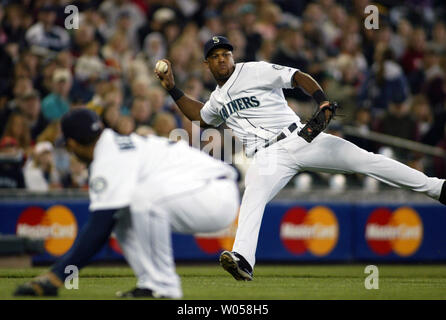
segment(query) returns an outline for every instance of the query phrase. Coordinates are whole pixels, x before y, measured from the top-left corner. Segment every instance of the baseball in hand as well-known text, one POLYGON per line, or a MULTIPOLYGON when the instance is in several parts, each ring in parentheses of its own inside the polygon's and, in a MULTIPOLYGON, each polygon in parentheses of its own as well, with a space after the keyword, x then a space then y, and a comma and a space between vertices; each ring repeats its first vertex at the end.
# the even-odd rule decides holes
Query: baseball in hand
POLYGON ((156 63, 155 68, 156 70, 161 73, 166 73, 168 70, 168 64, 165 62, 160 60, 156 63))

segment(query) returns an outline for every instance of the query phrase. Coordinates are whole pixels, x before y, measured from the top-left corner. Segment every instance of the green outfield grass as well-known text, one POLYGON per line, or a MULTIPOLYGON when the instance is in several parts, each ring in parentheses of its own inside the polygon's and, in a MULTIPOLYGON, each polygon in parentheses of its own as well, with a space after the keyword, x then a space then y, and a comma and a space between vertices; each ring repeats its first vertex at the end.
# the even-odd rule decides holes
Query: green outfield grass
MULTIPOLYGON (((329 299, 446 299, 446 265, 379 265, 379 290, 366 290, 364 286, 365 275, 364 271, 365 265, 299 265, 260 265, 256 267, 254 281, 248 282, 237 282, 217 265, 178 265, 177 271, 181 277, 184 294, 184 299, 210 300, 215 299, 231 300, 236 299, 270 299, 289 300, 310 299, 314 300, 329 299)), ((61 290, 59 299, 113 299, 116 291, 130 289, 134 287, 136 281, 130 268, 126 267, 88 267, 80 272, 79 285, 79 290, 61 290)), ((26 269, 0 269, 0 299, 15 299, 12 294, 17 285, 24 282, 41 273, 46 268, 28 268, 26 269)))

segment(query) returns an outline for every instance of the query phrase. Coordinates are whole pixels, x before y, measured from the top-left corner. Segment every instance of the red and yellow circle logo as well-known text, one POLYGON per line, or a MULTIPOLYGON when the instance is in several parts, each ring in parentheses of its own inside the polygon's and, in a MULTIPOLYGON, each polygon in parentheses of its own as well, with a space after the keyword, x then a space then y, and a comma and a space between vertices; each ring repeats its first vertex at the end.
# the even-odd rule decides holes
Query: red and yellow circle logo
POLYGON ((329 208, 322 206, 317 206, 308 211, 304 208, 298 207, 293 208, 287 211, 282 219, 280 227, 280 237, 285 248, 291 253, 299 255, 309 252, 316 256, 324 256, 329 254, 337 244, 339 231, 338 222, 336 216, 329 208))
POLYGON ((232 250, 233 244, 235 240, 235 236, 238 224, 238 218, 236 218, 234 222, 227 228, 220 231, 209 233, 201 233, 195 234, 195 240, 200 249, 205 252, 209 254, 215 254, 223 250, 232 250))
POLYGON ((372 251, 379 255, 387 255, 393 251, 398 255, 404 257, 410 256, 416 252, 421 244, 423 239, 423 223, 417 212, 413 209, 408 207, 401 207, 393 212, 387 208, 379 208, 373 211, 367 221, 365 229, 365 238, 372 251))
POLYGON ((46 210, 39 207, 30 207, 23 211, 19 217, 16 227, 16 235, 26 237, 33 239, 44 239, 45 241, 44 246, 47 252, 55 256, 60 256, 70 249, 77 235, 77 222, 72 212, 67 207, 60 205, 55 205, 46 210))

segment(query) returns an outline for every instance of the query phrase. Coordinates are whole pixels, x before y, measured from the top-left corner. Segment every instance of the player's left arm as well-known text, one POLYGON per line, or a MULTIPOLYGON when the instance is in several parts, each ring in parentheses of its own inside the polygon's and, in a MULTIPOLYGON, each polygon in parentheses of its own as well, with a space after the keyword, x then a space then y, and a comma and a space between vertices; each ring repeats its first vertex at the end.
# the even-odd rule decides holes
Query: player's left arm
POLYGON ((120 215, 122 211, 128 210, 128 208, 99 210, 90 213, 87 221, 81 230, 70 250, 51 267, 52 279, 55 275, 60 282, 64 282, 67 275, 65 271, 66 266, 73 265, 80 269, 90 262, 91 258, 106 244, 116 223, 118 215, 120 215))
POLYGON ((301 71, 297 71, 293 74, 292 81, 292 86, 295 88, 299 87, 307 94, 313 97, 320 109, 321 108, 329 104, 329 100, 321 87, 315 79, 310 75, 301 71))
POLYGON ((318 108, 298 134, 309 143, 320 133, 326 129, 330 121, 335 115, 338 105, 335 101, 330 103, 328 98, 323 91, 319 84, 308 74, 297 70, 293 75, 292 80, 292 85, 294 88, 299 87, 304 90, 304 92, 312 96, 318 105, 318 108))

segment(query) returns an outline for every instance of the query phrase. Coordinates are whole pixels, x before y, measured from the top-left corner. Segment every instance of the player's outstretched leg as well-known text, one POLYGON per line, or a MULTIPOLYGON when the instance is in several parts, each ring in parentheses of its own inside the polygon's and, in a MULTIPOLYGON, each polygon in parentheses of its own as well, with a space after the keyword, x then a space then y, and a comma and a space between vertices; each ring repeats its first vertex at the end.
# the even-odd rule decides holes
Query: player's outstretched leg
POLYGON ((259 151, 256 155, 245 177, 245 189, 241 204, 238 222, 238 226, 232 252, 223 252, 220 257, 220 262, 223 268, 233 276, 237 280, 252 280, 253 270, 255 263, 255 256, 259 232, 264 211, 266 205, 289 181, 296 173, 296 166, 288 151, 280 147, 279 142, 266 149, 259 151))
POLYGON ((346 140, 329 134, 322 133, 310 143, 308 143, 299 137, 295 138, 294 144, 288 142, 287 146, 293 150, 301 169, 305 170, 353 173, 358 173, 367 175, 387 184, 395 187, 407 189, 425 194, 434 199, 435 199, 446 205, 446 191, 445 180, 427 176, 421 172, 392 159, 379 154, 368 152, 362 149, 346 140))

